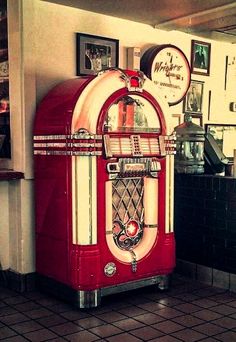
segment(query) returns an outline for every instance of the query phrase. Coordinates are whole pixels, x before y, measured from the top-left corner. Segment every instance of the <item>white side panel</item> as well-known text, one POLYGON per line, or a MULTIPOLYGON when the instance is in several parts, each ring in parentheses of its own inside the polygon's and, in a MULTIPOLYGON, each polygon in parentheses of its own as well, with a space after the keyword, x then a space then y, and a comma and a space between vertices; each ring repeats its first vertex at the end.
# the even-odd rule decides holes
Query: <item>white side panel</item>
POLYGON ((144 180, 144 210, 145 224, 148 225, 157 225, 158 223, 158 179, 145 177, 144 180))
POLYGON ((174 215, 173 210, 174 212, 174 157, 173 155, 169 155, 167 156, 166 157, 166 195, 165 216, 165 225, 166 227, 164 232, 169 233, 173 232, 174 228, 173 215, 174 215))
POLYGON ((73 183, 72 188, 73 204, 73 243, 83 245, 97 244, 97 185, 96 181, 97 177, 96 166, 96 157, 84 156, 73 157, 72 164, 72 171, 73 183))

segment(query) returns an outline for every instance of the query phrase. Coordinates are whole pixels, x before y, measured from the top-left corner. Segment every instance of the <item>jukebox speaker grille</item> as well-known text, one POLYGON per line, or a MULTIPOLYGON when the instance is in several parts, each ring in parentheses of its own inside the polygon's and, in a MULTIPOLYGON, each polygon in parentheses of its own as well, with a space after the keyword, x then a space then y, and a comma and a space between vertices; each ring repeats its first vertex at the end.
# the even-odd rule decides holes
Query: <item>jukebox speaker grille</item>
POLYGON ((113 221, 118 220, 124 223, 131 219, 138 221, 140 224, 143 222, 144 216, 143 195, 144 191, 143 178, 130 178, 128 179, 120 179, 112 181, 112 197, 113 217, 113 221))

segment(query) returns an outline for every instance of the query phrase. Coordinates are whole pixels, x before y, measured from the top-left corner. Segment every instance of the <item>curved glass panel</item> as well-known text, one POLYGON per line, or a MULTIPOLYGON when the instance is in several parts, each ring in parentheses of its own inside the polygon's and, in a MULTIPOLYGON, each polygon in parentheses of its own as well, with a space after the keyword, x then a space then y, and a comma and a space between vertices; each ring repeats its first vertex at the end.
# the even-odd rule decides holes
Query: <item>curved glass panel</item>
POLYGON ((126 95, 118 100, 117 102, 111 105, 106 115, 104 125, 104 132, 160 132, 160 123, 159 118, 155 109, 151 103, 146 99, 141 96, 137 95, 126 95))

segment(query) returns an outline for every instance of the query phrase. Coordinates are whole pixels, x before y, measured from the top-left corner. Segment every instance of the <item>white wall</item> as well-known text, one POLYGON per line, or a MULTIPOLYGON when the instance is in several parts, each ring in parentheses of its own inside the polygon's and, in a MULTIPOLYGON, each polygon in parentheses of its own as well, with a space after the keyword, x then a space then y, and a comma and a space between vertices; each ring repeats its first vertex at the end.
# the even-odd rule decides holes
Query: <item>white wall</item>
MULTIPOLYGON (((150 46, 167 43, 171 43, 181 48, 190 62, 191 42, 192 39, 201 40, 211 43, 211 57, 210 76, 192 75, 192 79, 204 82, 203 109, 203 115, 204 123, 208 122, 208 101, 209 89, 212 93, 211 100, 210 122, 232 123, 236 123, 236 114, 229 111, 229 101, 236 101, 236 96, 233 90, 224 92, 225 62, 226 55, 232 56, 236 56, 236 46, 229 43, 218 42, 176 31, 162 31, 155 29, 148 25, 142 24, 72 8, 40 1, 37 1, 36 18, 36 26, 39 31, 36 37, 36 42, 37 46, 36 50, 37 60, 36 64, 37 74, 37 100, 39 101, 47 92, 51 87, 62 80, 76 76, 76 54, 75 33, 79 32, 119 39, 120 47, 119 55, 120 59, 119 67, 126 68, 126 48, 137 46, 141 48, 143 54, 150 46)), ((174 114, 182 113, 182 103, 171 108, 174 114)), ((236 85, 236 75, 234 75, 234 80, 236 85)))

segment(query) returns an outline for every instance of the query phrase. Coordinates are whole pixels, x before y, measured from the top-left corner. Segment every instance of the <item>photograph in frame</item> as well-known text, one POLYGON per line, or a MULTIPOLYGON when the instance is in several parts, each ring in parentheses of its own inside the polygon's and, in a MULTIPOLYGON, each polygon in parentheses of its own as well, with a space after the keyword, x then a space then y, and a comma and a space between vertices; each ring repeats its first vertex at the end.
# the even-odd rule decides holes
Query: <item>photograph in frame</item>
POLYGON ((191 82, 187 93, 184 99, 183 104, 183 111, 184 113, 197 114, 202 114, 202 106, 203 94, 203 90, 204 82, 201 81, 191 80, 191 82))
POLYGON ((204 42, 195 40, 192 40, 191 51, 191 72, 194 74, 204 75, 208 76, 210 73, 210 64, 211 48, 211 44, 209 43, 204 42))
POLYGON ((119 59, 119 40, 115 39, 80 33, 76 33, 76 55, 77 75, 92 75, 96 74, 100 71, 109 68, 114 67, 118 67, 119 59))

